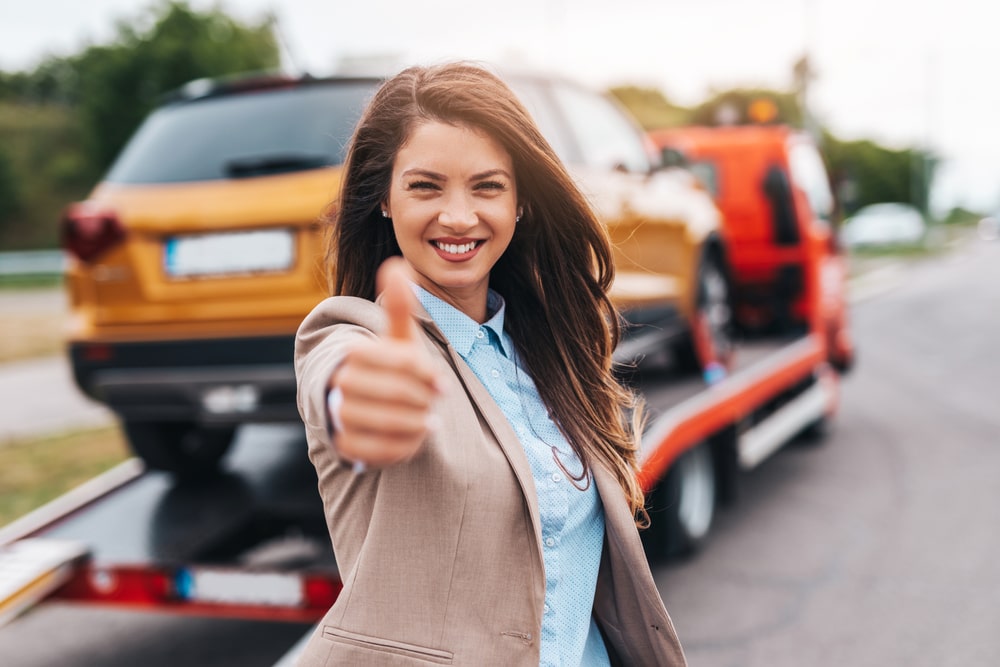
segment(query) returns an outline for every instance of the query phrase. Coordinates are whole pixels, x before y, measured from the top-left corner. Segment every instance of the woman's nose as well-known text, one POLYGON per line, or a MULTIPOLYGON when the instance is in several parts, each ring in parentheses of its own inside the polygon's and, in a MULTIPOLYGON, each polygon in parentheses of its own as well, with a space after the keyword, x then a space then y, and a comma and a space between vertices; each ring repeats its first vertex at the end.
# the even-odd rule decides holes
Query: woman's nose
POLYGON ((459 230, 468 229, 476 225, 477 221, 475 210, 470 201, 466 197, 460 196, 454 196, 447 199, 444 204, 438 215, 438 222, 441 224, 450 228, 459 230))

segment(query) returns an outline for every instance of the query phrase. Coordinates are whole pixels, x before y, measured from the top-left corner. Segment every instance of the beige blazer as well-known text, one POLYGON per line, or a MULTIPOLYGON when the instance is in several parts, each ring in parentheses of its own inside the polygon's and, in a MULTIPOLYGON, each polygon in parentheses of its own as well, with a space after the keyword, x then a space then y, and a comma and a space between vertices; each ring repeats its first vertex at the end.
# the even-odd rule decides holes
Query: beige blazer
MULTIPOLYGON (((345 665, 425 666, 429 664, 537 666, 545 589, 539 516, 531 469, 517 437, 491 396, 425 313, 419 317, 428 350, 445 380, 445 394, 434 407, 442 423, 415 458, 404 464, 356 475, 337 457, 328 433, 325 396, 329 374, 353 342, 385 330, 383 310, 367 300, 336 296, 322 301, 304 321, 297 334, 295 354, 299 406, 344 588, 336 602, 318 625, 299 663, 305 667, 345 665)), ((686 664, 684 655, 650 573, 628 504, 613 475, 602 466, 594 466, 593 475, 606 515, 606 533, 593 610, 614 664, 661 667, 686 664)))

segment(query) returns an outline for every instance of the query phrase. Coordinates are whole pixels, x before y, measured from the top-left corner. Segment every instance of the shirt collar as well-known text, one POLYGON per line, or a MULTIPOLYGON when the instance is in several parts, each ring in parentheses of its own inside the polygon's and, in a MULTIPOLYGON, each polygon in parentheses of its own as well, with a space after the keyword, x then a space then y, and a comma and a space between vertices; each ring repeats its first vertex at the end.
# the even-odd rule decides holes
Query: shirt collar
POLYGON ((463 357, 468 356, 477 337, 477 333, 482 327, 493 333, 494 339, 498 341, 503 352, 509 359, 511 355, 510 342, 504 332, 505 302, 502 296, 490 288, 487 298, 487 311, 492 314, 486 322, 481 325, 461 311, 417 285, 411 283, 413 290, 422 306, 456 351, 463 357))

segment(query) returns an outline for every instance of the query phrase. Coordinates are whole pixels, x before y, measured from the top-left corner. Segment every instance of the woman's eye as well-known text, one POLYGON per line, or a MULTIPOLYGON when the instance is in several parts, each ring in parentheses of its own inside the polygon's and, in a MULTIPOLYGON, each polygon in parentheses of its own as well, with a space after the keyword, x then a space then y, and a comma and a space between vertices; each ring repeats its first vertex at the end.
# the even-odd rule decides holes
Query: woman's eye
POLYGON ((430 181, 414 181, 408 185, 408 189, 413 190, 434 190, 439 189, 438 185, 430 181))
POLYGON ((502 182, 498 181, 485 181, 476 185, 476 189, 491 190, 499 190, 501 191, 506 189, 506 185, 502 182))

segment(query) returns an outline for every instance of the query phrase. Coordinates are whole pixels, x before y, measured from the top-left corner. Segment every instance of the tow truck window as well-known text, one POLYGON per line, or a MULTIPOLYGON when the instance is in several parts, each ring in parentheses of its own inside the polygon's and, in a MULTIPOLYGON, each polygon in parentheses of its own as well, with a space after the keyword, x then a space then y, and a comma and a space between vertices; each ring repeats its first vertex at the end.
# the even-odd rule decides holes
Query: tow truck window
POLYGON ((688 168, 701 183, 712 197, 713 199, 718 200, 719 191, 718 172, 715 163, 707 160, 693 160, 688 163, 688 168))
POLYGON ((821 157, 815 147, 809 144, 797 142, 790 145, 789 158, 789 165, 793 181, 802 188, 813 211, 815 218, 829 223, 833 210, 833 199, 829 184, 828 176, 821 157))

